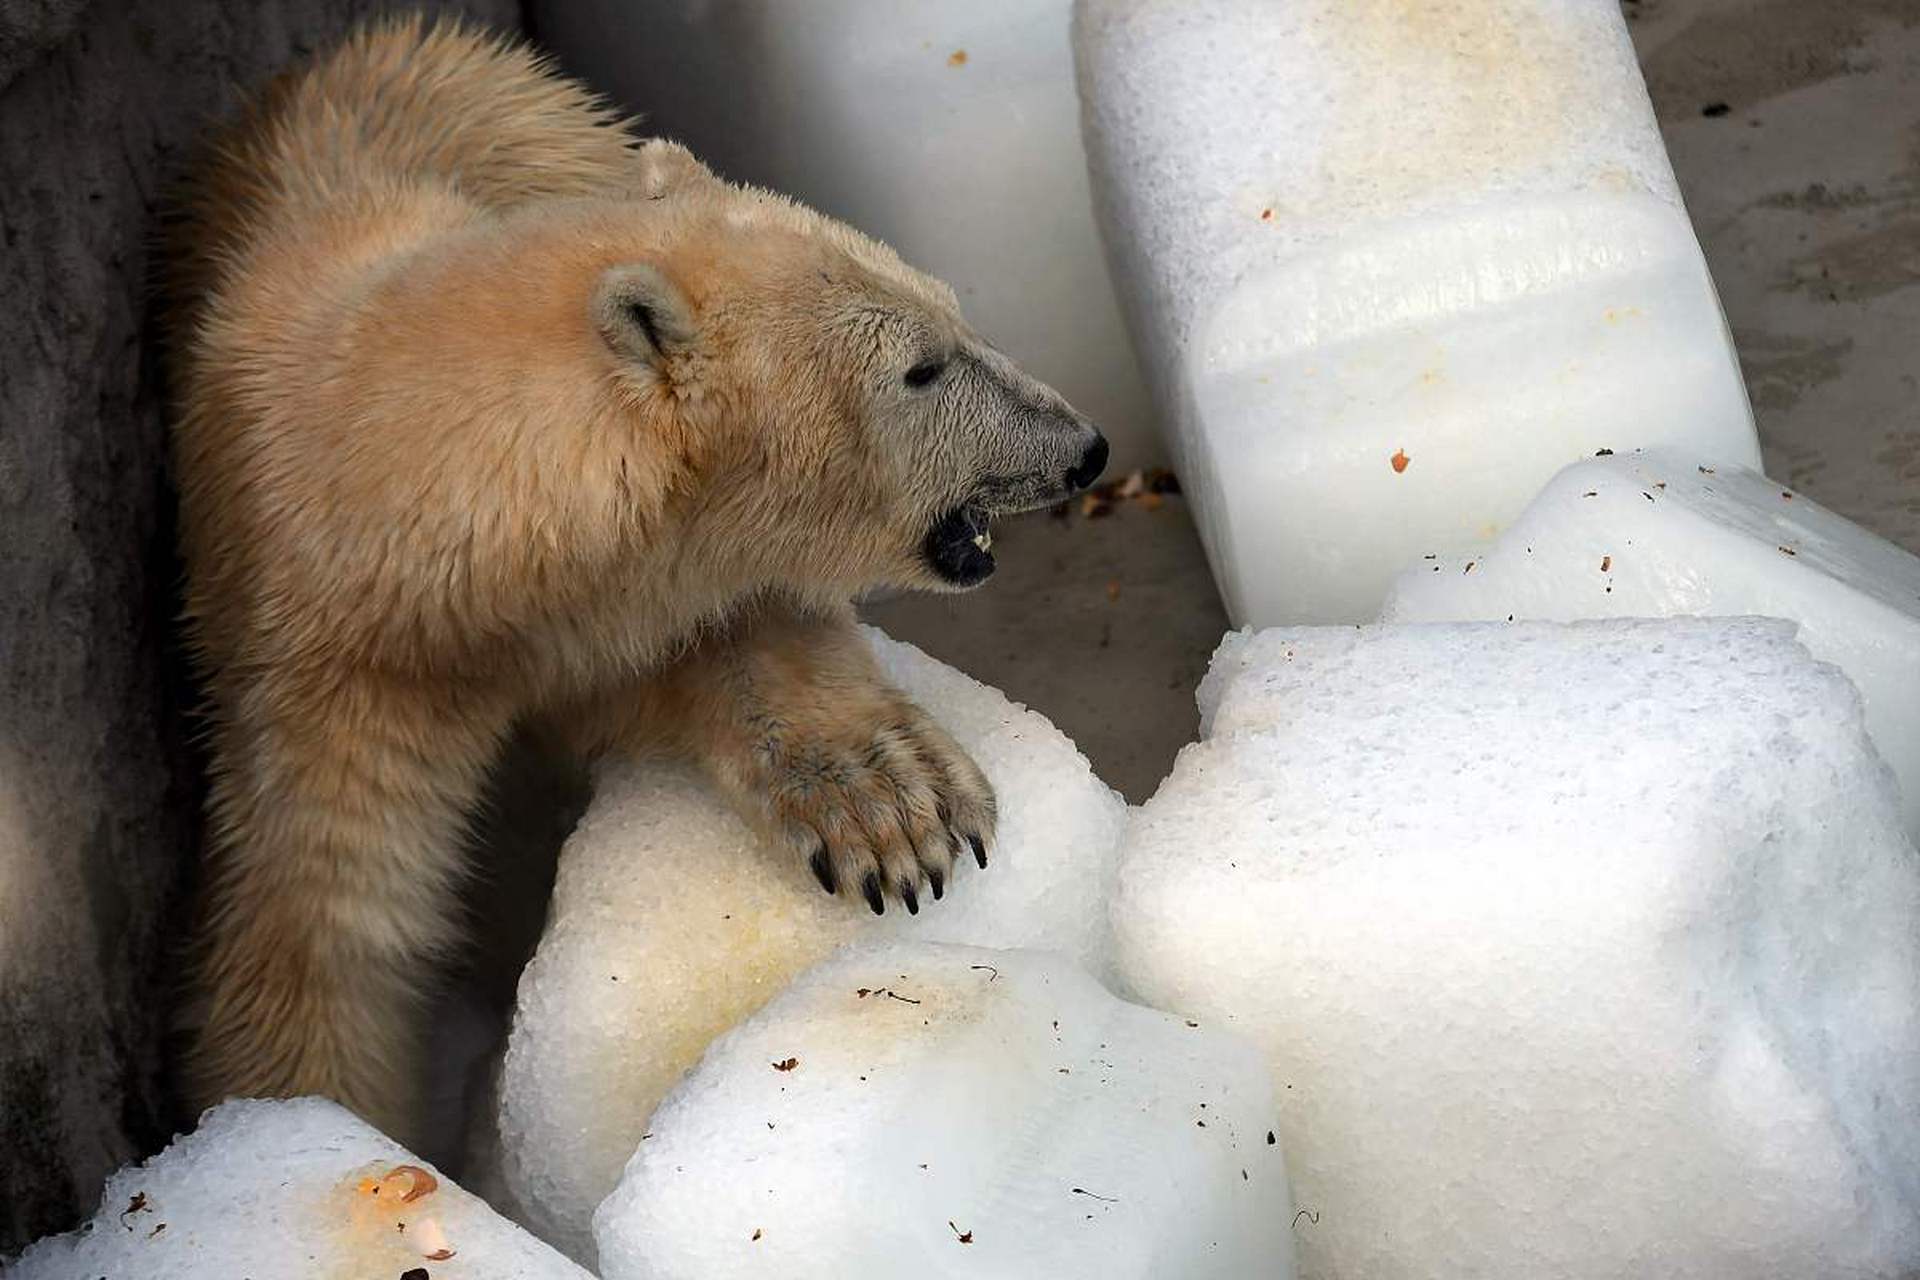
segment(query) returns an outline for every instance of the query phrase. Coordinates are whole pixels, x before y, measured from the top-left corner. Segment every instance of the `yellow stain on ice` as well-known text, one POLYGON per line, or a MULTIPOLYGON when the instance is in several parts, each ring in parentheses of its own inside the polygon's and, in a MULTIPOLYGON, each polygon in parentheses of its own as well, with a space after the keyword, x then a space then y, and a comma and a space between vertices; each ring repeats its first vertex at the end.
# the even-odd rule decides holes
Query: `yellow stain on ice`
MULTIPOLYGON (((441 1223, 442 1211, 460 1206, 448 1198, 439 1179, 420 1165, 377 1162, 354 1170, 337 1181, 318 1208, 334 1246, 328 1255, 335 1260, 325 1274, 329 1280, 357 1280, 384 1274, 399 1275, 410 1269, 457 1257, 457 1246, 441 1223)), ((263 1251, 279 1247, 281 1242, 262 1239, 263 1251)))

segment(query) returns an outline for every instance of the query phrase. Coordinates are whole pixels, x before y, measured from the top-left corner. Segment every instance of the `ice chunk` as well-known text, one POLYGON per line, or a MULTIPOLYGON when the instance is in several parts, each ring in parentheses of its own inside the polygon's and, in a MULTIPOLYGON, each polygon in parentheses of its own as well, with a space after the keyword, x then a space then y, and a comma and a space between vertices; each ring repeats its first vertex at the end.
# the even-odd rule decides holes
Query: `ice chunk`
POLYGON ((719 1041, 661 1107, 618 1187, 594 1217, 605 1280, 717 1280, 761 1276, 783 1280, 970 1276, 1281 1280, 1291 1274, 1289 1196, 1266 1065, 1250 1046, 1190 1022, 1119 1001, 1059 955, 897 942, 851 949, 808 973, 757 1016, 719 1041))
POLYGON ((501 1172, 520 1219, 591 1266, 590 1216, 638 1145, 655 1104, 716 1036, 759 1008, 799 973, 854 937, 888 936, 1065 951, 1102 975, 1111 967, 1107 915, 1126 806, 1092 772, 1072 743, 1042 717, 907 646, 872 633, 883 671, 957 737, 993 781, 999 805, 999 836, 989 870, 961 867, 944 900, 911 917, 896 911, 876 920, 856 900, 826 897, 808 872, 765 850, 725 803, 690 772, 660 765, 620 767, 604 775, 586 818, 564 849, 546 933, 523 979, 501 1079, 499 1117, 501 1172))
POLYGON ((574 70, 644 114, 646 130, 684 142, 725 177, 776 188, 888 242, 909 262, 952 283, 970 323, 1099 424, 1111 442, 1115 470, 1163 461, 1163 447, 1121 315, 1092 213, 1068 35, 1071 0, 890 0, 879 19, 870 0, 807 0, 802 5, 745 0, 668 0, 647 5, 640 21, 633 0, 572 0, 544 8, 540 36, 574 70))
POLYGON ((124 1168, 109 1180, 92 1223, 69 1235, 49 1238, 30 1248, 6 1274, 10 1280, 208 1280, 213 1277, 296 1280, 335 1276, 382 1280, 430 1275, 465 1280, 591 1280, 588 1274, 345 1110, 330 1102, 313 1098, 288 1101, 233 1101, 206 1112, 197 1129, 145 1164, 124 1168))
POLYGON ((1865 736, 1856 692, 1836 668, 1810 660, 1784 621, 1748 618, 1274 630, 1229 640, 1207 690, 1211 737, 1189 749, 1128 831, 1114 923, 1122 972, 1146 1001, 1249 1034, 1271 1055, 1296 1199, 1301 1273, 1312 1276, 1895 1276, 1920 1264, 1920 864, 1898 821, 1892 779, 1865 736))
POLYGON ((1801 640, 1815 656, 1840 666, 1862 691, 1869 731, 1901 782, 1908 833, 1920 836, 1920 559, 1754 471, 1715 465, 1668 450, 1586 460, 1561 472, 1492 547, 1468 557, 1437 556, 1414 564, 1397 579, 1382 614, 1389 621, 1540 619, 1551 620, 1633 616, 1763 614, 1799 622, 1801 640))
POLYGON ((1707 459, 1759 466, 1758 448, 1736 357, 1707 270, 1683 208, 1616 0, 1484 0, 1383 4, 1333 0, 1078 0, 1074 34, 1095 198, 1132 330, 1172 433, 1175 456, 1231 615, 1240 623, 1356 622, 1373 618, 1393 573, 1425 550, 1472 547, 1498 531, 1557 469, 1598 449, 1681 442, 1707 459))

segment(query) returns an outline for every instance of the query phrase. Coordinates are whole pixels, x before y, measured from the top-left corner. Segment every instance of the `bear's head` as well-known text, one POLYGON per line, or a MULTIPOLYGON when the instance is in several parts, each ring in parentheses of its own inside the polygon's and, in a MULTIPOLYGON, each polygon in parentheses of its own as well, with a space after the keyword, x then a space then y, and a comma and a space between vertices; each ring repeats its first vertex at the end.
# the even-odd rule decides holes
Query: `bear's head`
POLYGON ((962 589, 992 573, 989 521, 1058 502, 1091 484, 1106 464, 1107 442, 1061 396, 1026 373, 966 325, 951 288, 909 267, 886 246, 779 196, 722 182, 676 145, 654 141, 640 151, 642 187, 621 213, 599 213, 588 308, 607 373, 653 440, 665 429, 690 462, 674 479, 680 531, 709 563, 730 558, 750 578, 794 580, 845 592, 883 585, 962 589))

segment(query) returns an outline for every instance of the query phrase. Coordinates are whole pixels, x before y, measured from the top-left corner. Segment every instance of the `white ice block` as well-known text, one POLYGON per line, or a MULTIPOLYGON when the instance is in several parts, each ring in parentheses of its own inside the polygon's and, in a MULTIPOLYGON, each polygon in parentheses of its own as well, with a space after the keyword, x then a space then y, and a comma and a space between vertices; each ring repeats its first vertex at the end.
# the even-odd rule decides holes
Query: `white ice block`
POLYGON ((615 1191, 594 1216, 604 1280, 893 1280, 897 1277, 1044 1277, 1048 1280, 1284 1280, 1292 1274, 1288 1226, 1292 1212, 1266 1065, 1249 1045, 1182 1019, 1118 1001, 1075 965, 1054 954, 901 943, 854 948, 808 973, 752 1020, 721 1039, 662 1105, 615 1191))
POLYGON ((645 116, 645 129, 683 141, 725 177, 782 190, 891 244, 907 261, 952 283, 970 323, 1095 421, 1111 441, 1113 471, 1164 462, 1164 447, 1119 310, 1092 213, 1068 37, 1070 0, 895 0, 878 9, 869 0, 573 0, 541 7, 540 38, 573 70, 645 116))
POLYGON ((1908 833, 1920 838, 1920 559, 1754 471, 1710 464, 1682 453, 1660 450, 1588 460, 1562 471, 1492 546, 1473 555, 1417 560, 1398 577, 1381 614, 1385 621, 1542 619, 1561 621, 1605 617, 1760 614, 1792 619, 1810 652, 1844 670, 1862 692, 1868 729, 1900 781, 1908 833))
POLYGON ((328 1101, 313 1098, 288 1101, 233 1101, 206 1112, 197 1129, 145 1164, 124 1168, 108 1181, 95 1219, 77 1232, 40 1241, 4 1272, 9 1280, 290 1280, 423 1280, 593 1280, 585 1272, 345 1110, 328 1101))
POLYGON ((605 774, 585 818, 562 854, 547 930, 523 978, 502 1072, 498 1109, 499 1155, 505 1186, 521 1220, 591 1266, 590 1216, 638 1145, 656 1103, 716 1036, 760 1008, 799 973, 851 939, 888 936, 1065 951, 1099 975, 1110 971, 1109 901, 1126 809, 1065 736, 1043 718, 914 649, 874 634, 882 669, 965 746, 996 788, 1000 823, 989 869, 959 866, 944 901, 875 919, 856 898, 826 896, 807 870, 766 849, 708 786, 686 770, 659 765, 619 767, 605 774))
POLYGON ((1301 1275, 1312 1277, 1896 1277, 1920 1268, 1920 862, 1900 826, 1891 776, 1866 739, 1856 692, 1836 668, 1810 660, 1785 621, 1749 618, 1281 629, 1228 638, 1205 691, 1210 737, 1190 748, 1129 829, 1114 920, 1122 972, 1146 1001, 1253 1037, 1271 1056, 1296 1202, 1301 1275))
POLYGON ((1424 550, 1471 547, 1495 535, 1557 469, 1596 450, 1678 442, 1708 459, 1759 466, 1751 414, 1721 310, 1676 186, 1616 0, 1422 0, 1408 5, 1322 0, 1078 0, 1074 38, 1096 202, 1132 328, 1171 431, 1176 460, 1231 615, 1240 623, 1356 622, 1372 618, 1394 573, 1424 550))

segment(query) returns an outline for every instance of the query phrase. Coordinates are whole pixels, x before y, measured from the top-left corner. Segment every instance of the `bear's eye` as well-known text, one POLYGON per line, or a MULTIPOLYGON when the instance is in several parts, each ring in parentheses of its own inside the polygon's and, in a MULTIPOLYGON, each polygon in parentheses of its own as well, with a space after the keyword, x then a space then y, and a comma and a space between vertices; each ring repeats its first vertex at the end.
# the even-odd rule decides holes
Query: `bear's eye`
POLYGON ((944 358, 935 358, 922 361, 909 369, 904 376, 904 382, 909 388, 920 389, 928 386, 937 380, 946 370, 947 362, 944 358))

